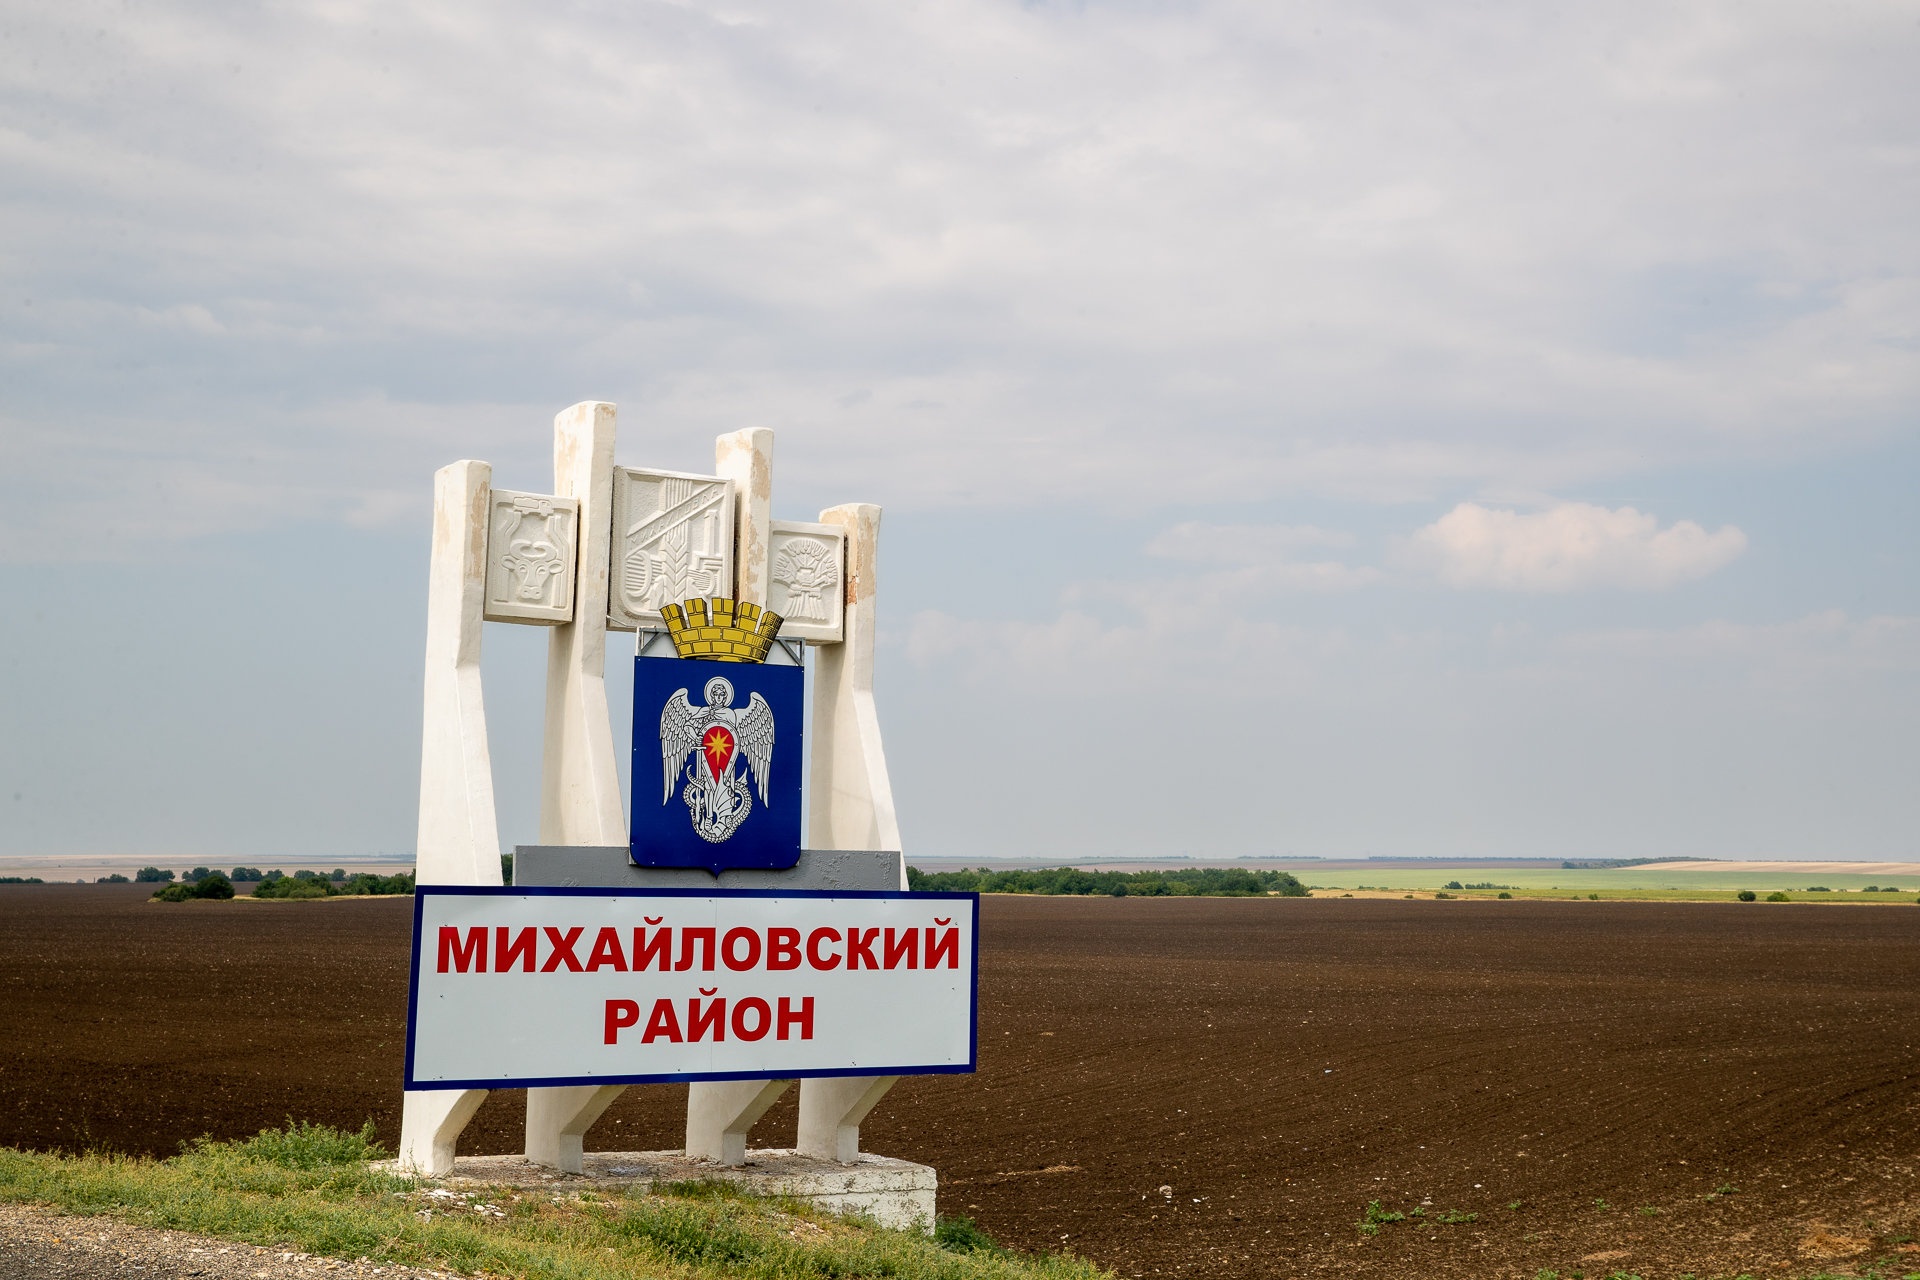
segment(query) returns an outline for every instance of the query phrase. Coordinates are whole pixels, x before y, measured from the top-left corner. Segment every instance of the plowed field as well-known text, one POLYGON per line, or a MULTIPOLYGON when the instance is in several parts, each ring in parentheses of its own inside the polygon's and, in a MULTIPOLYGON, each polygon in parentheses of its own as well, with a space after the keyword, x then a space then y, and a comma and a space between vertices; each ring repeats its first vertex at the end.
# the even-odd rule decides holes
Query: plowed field
MULTIPOLYGON (((1131 1276, 1533 1276, 1541 1267, 1588 1274, 1801 1276, 1891 1261, 1884 1274, 1920 1273, 1920 1116, 1914 1048, 1920 1029, 1920 908, 1598 903, 988 897, 984 902, 980 1074, 905 1080, 867 1122, 863 1146, 939 1168, 942 1213, 968 1213, 999 1239, 1026 1248, 1072 1248, 1131 1276), (1374 1200, 1399 1218, 1364 1236, 1354 1225, 1374 1200)), ((147 905, 141 886, 1 887, 0 1144, 168 1153, 193 1134, 242 1135, 291 1115, 351 1126, 373 1115, 389 1144, 397 1135, 409 904, 403 900, 147 905)), ((685 1087, 632 1088, 587 1138, 590 1149, 677 1148, 685 1087)), ((521 1098, 500 1092, 482 1110, 461 1151, 519 1151, 521 1098)), ((792 1095, 754 1130, 758 1145, 791 1143, 792 1095)))

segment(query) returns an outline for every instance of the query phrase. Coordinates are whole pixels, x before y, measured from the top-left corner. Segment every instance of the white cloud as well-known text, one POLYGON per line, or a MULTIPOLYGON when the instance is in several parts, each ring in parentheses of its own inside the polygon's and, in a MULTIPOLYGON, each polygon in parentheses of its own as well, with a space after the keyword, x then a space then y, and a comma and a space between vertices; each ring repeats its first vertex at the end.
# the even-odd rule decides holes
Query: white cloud
POLYGON ((1596 588, 1659 590, 1711 574, 1739 557, 1747 547, 1746 534, 1730 524, 1711 534, 1695 522, 1682 520, 1662 530, 1655 516, 1626 506, 1615 510, 1583 503, 1564 503, 1536 514, 1492 509, 1468 502, 1415 533, 1401 552, 1407 564, 1432 570, 1443 584, 1455 587, 1537 592, 1565 592, 1596 588))
MULTIPOLYGON (((529 430, 574 399, 613 398, 648 439, 766 425, 782 431, 782 457, 881 502, 968 508, 1061 500, 1141 506, 1305 494, 1398 502, 1448 491, 1548 492, 1632 470, 1838 448, 1908 430, 1920 391, 1920 246, 1900 187, 1919 100, 1899 8, 1756 6, 1731 22, 1713 0, 1592 6, 1571 16, 1497 4, 1465 22, 1387 3, 1060 5, 957 0, 888 7, 829 0, 549 8, 427 0, 400 10, 295 0, 233 23, 221 10, 163 0, 80 22, 71 0, 19 0, 1 78, 5 306, 0 308, 0 374, 26 430, 84 435, 96 464, 128 446, 219 472, 199 424, 216 418, 257 439, 373 401, 428 406, 542 406, 529 430)), ((329 491, 409 492, 425 484, 415 449, 324 431, 303 443, 309 484, 329 491)), ((451 414, 433 456, 470 453, 451 414)))

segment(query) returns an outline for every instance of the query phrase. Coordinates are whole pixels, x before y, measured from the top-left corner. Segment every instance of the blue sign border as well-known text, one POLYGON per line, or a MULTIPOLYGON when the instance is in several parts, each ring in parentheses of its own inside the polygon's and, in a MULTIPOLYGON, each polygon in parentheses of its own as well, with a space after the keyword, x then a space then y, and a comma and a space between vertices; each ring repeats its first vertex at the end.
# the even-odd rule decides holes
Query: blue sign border
POLYGON ((448 1089, 484 1089, 739 1080, 942 1074, 968 1074, 978 1071, 979 896, 977 892, 929 892, 860 890, 704 889, 633 889, 545 886, 421 886, 416 887, 410 964, 403 1092, 448 1089), (966 1064, 898 1065, 808 1071, 802 1075, 770 1071, 498 1078, 416 1082, 414 1073, 419 979, 422 951, 424 904, 428 896, 491 896, 677 898, 777 898, 959 900, 970 902, 973 915, 969 1012, 969 1056, 966 1064))

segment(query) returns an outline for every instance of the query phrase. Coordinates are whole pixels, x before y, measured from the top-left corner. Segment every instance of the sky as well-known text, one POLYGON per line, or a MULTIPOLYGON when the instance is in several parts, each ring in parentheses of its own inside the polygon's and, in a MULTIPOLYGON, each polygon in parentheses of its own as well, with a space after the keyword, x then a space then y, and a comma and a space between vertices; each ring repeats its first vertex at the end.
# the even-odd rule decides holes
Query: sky
MULTIPOLYGON (((776 431, 775 516, 801 520, 842 501, 881 503, 878 701, 908 856, 1203 855, 1920 859, 1920 75, 1920 3, 1064 3, 965 0, 568 4, 12 0, 0 20, 0 477, 11 500, 0 555, 0 854, 248 861, 410 853, 415 831, 431 473, 458 457, 492 461, 498 487, 550 491, 552 416, 582 399, 618 404, 621 464, 710 472, 714 435, 752 425, 776 431)), ((544 633, 489 625, 484 666, 503 844, 536 838, 544 633)), ((608 669, 618 735, 629 732, 630 647, 615 636, 608 669)))

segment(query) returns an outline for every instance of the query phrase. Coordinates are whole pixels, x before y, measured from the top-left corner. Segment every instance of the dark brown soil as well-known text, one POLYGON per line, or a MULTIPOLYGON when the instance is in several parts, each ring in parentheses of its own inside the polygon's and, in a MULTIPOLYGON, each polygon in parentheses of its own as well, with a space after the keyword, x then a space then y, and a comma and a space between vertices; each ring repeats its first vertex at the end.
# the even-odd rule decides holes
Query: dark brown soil
MULTIPOLYGON (((1920 909, 1685 904, 989 897, 984 900, 980 1074, 905 1080, 866 1123, 863 1146, 939 1168, 942 1213, 970 1215, 998 1239, 1027 1249, 1069 1247, 1131 1276, 1531 1276, 1547 1266, 1571 1274, 1804 1276, 1885 1262, 1890 1276, 1920 1269, 1919 1135, 1920 909), (1427 1211, 1365 1237, 1354 1227, 1371 1199, 1393 1212, 1427 1211)), ((353 1126, 372 1115, 389 1144, 397 1131, 409 911, 407 900, 148 905, 144 886, 0 887, 0 961, 6 977, 0 1144, 168 1153, 192 1135, 240 1136, 293 1116, 353 1126)), ((635 1150, 680 1146, 684 1086, 632 1088, 588 1137, 589 1148, 635 1150)), ((461 1152, 519 1151, 522 1098, 506 1091, 488 1099, 461 1152)), ((754 1130, 758 1145, 791 1143, 792 1095, 754 1130)))

